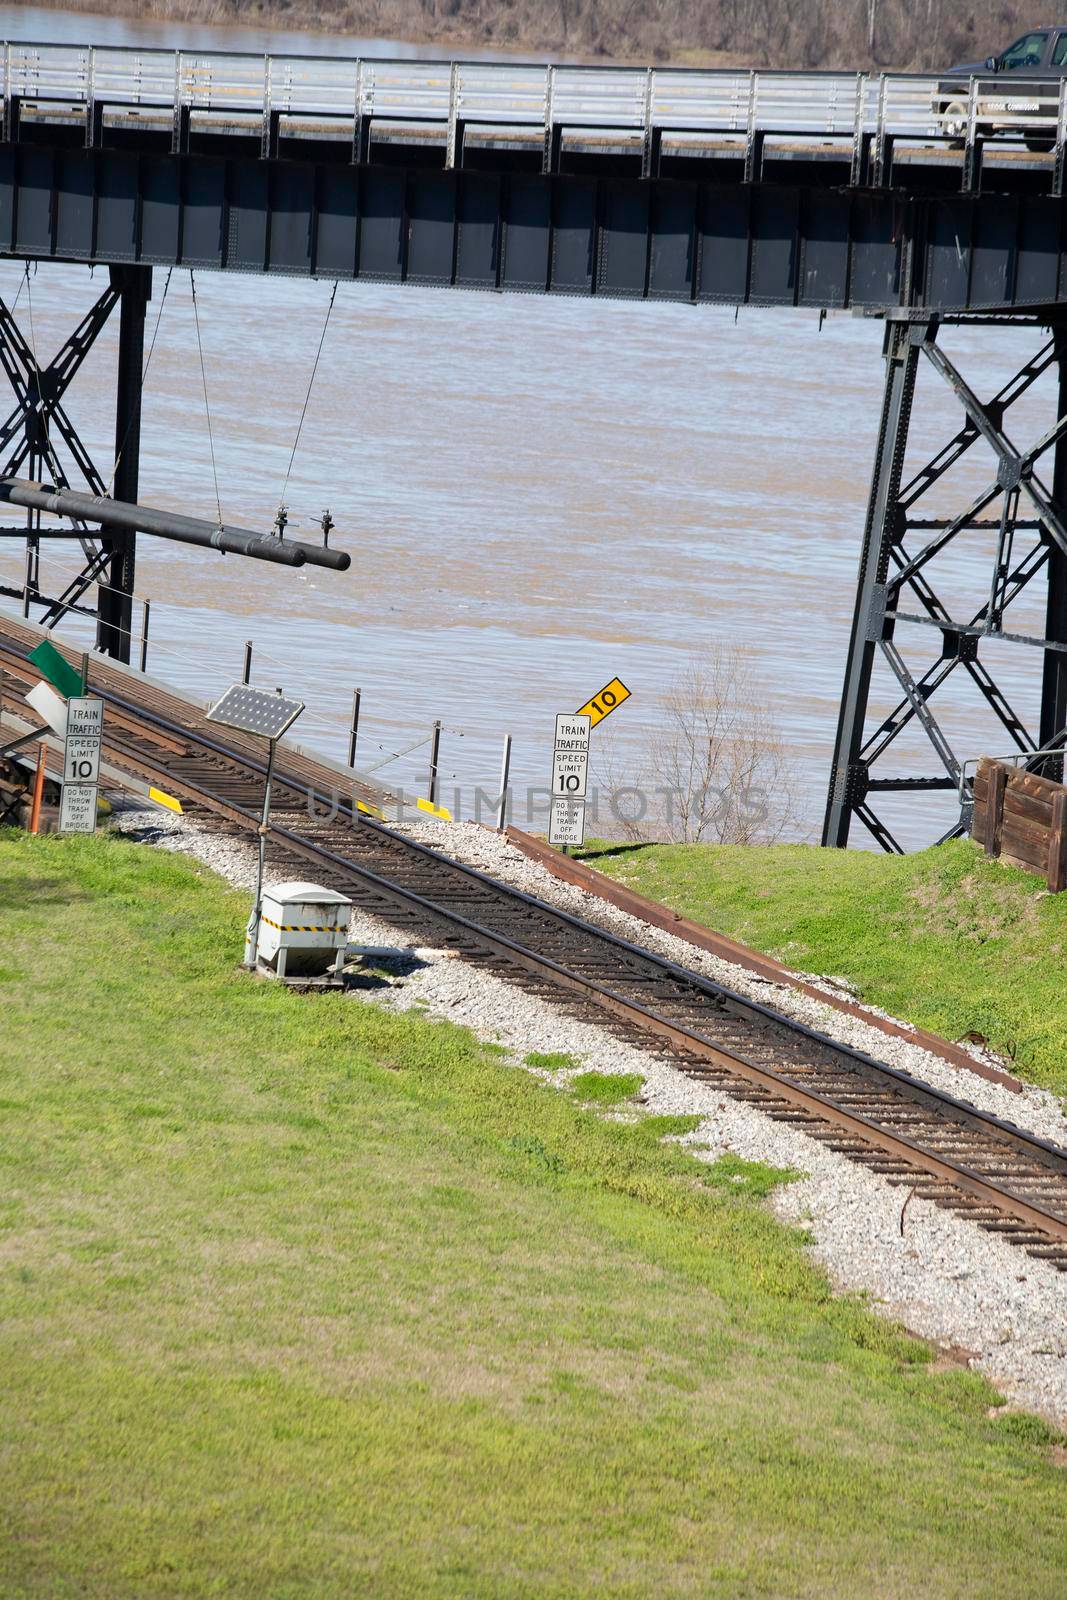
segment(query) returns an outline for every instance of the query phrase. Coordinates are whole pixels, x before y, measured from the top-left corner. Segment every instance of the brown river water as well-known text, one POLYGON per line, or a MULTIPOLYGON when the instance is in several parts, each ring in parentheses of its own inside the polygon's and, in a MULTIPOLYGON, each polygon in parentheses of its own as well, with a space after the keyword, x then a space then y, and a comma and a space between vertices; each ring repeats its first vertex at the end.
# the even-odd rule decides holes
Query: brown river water
MULTIPOLYGON (((206 699, 239 675, 244 640, 255 641, 255 681, 304 695, 309 708, 293 736, 342 759, 352 688, 363 689, 358 765, 364 769, 422 738, 442 719, 443 800, 470 814, 474 785, 496 788, 503 734, 512 733, 516 820, 525 821, 525 789, 547 783, 554 712, 573 709, 617 674, 633 695, 595 737, 621 783, 643 770, 664 694, 681 669, 719 644, 743 646, 799 775, 803 814, 794 834, 816 838, 823 806, 881 396, 881 324, 872 320, 784 311, 680 306, 341 284, 286 493, 292 534, 313 538, 325 506, 337 522, 332 541, 354 557, 349 573, 283 569, 142 538, 136 589, 152 602, 149 671, 206 699)), ((146 337, 159 328, 144 388, 141 498, 212 518, 215 514, 211 440, 225 520, 265 532, 273 522, 331 292, 329 283, 202 274, 195 279, 212 431, 209 439, 188 272, 157 270, 146 337)), ((323 49, 322 39, 118 21, 23 8, 2 11, 5 36, 248 49, 323 49)), ((0 290, 43 362, 106 283, 105 275, 65 264, 0 262, 0 290)), ((116 330, 108 329, 70 391, 68 409, 107 480, 113 455, 112 380, 116 330)), ((991 394, 1042 341, 1036 330, 948 329, 942 341, 981 394, 991 394)), ((957 692, 938 698, 961 758, 1008 747, 961 676, 957 692)), ((912 458, 932 454, 956 431, 958 412, 931 370, 921 375, 912 458)), ((978 609, 989 588, 990 543, 974 534, 939 579, 945 600, 978 609)), ((1040 653, 1024 646, 987 645, 983 652, 1020 709, 1035 705, 1040 653)), ((1009 431, 1021 446, 1053 421, 1054 392, 1042 380, 1012 413, 1009 431)), ((883 804, 905 843, 920 843, 951 818, 943 799, 933 808, 883 804)), ((991 458, 976 446, 936 504, 960 509, 969 490, 992 477, 991 458)), ((426 746, 381 768, 381 778, 425 793, 426 746)), ((897 642, 916 673, 940 648, 932 630, 900 627, 897 642)), ((937 771, 934 754, 916 734, 887 772, 937 771)), ((57 543, 45 548, 41 579, 55 589, 74 560, 57 543)), ((0 582, 22 584, 22 545, 1 542, 0 582)), ((1041 631, 1038 604, 1015 611, 1015 631, 1041 631)), ((895 704, 884 675, 874 710, 895 704)), ((65 637, 86 637, 68 618, 65 637)))

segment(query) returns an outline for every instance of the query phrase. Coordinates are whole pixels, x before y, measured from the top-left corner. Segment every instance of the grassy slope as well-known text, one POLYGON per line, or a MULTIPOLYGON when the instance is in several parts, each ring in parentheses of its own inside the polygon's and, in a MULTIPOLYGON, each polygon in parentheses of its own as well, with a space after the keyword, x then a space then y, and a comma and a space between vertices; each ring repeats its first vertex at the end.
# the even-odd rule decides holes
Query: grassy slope
POLYGON ((0 898, 6 935, 0 983, 0 1592, 5 1596, 330 1596, 823 1595, 1044 1597, 1062 1593, 1067 1488, 1042 1425, 1024 1417, 986 1415, 993 1395, 976 1375, 928 1368, 925 1350, 827 1289, 758 1201, 769 1180, 763 1169, 697 1169, 651 1119, 628 1127, 549 1089, 460 1030, 330 997, 302 998, 235 972, 245 902, 187 863, 114 840, 32 840, 0 835, 0 898))
POLYGON ((903 857, 789 845, 763 847, 594 845, 582 855, 591 865, 700 922, 807 971, 847 977, 866 1000, 952 1039, 977 1031, 1030 1078, 1067 1095, 1067 1007, 1063 958, 1067 945, 1067 895, 1048 896, 1040 879, 988 860, 971 841, 959 842, 903 857))

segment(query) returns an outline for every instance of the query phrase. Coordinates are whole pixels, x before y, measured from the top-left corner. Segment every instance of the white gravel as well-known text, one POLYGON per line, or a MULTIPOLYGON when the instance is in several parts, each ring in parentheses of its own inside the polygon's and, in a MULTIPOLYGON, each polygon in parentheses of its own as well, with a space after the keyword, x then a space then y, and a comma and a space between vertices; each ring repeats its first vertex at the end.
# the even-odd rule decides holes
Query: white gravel
MULTIPOLYGON (((849 1045, 1055 1143, 1067 1146, 1067 1115, 1054 1094, 1027 1084, 1020 1093, 956 1066, 907 1040, 901 1039, 787 985, 775 983, 648 924, 584 890, 562 882, 499 835, 471 824, 409 820, 403 822, 404 833, 485 871, 518 888, 721 983, 738 993, 792 1016, 833 1039, 849 1045)), ((798 972, 806 982, 820 983, 826 980, 798 972)), ((993 1063, 1009 1071, 1009 1062, 993 1063)), ((910 1024, 889 1018, 905 1029, 910 1024)))
MULTIPOLYGON (((625 1045, 600 1026, 587 1023, 449 953, 422 946, 397 946, 397 931, 384 921, 357 912, 350 928, 354 943, 394 952, 389 987, 352 991, 363 1000, 403 1010, 417 1008, 463 1025, 512 1049, 520 1062, 529 1052, 566 1054, 575 1068, 546 1076, 561 1084, 577 1070, 641 1074, 644 1100, 653 1112, 701 1115, 702 1123, 687 1140, 696 1158, 711 1161, 726 1152, 806 1174, 776 1191, 773 1208, 782 1219, 807 1228, 813 1254, 837 1287, 866 1294, 874 1308, 986 1374, 1015 1407, 1036 1412, 1067 1427, 1067 1276, 926 1201, 910 1200, 901 1233, 901 1212, 907 1193, 788 1126, 685 1076, 650 1053, 625 1045)), ((1067 1145, 1067 1124, 1054 1098, 1035 1089, 1018 1096, 787 988, 766 982, 561 883, 500 838, 469 824, 405 824, 405 831, 707 974, 967 1099, 1067 1145)), ((211 835, 168 813, 129 810, 116 817, 116 826, 163 847, 190 853, 238 886, 254 883, 255 850, 245 841, 211 835)))

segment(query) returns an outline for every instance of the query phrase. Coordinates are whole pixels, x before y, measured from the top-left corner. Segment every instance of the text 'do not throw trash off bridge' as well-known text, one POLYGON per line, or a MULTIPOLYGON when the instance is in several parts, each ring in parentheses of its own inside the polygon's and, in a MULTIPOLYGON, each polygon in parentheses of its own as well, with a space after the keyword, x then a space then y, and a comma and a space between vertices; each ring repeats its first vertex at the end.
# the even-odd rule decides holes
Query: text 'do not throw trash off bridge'
MULTIPOLYGON (((948 684, 970 683, 1025 763, 1056 777, 1067 736, 1067 270, 1064 205, 1067 85, 1018 78, 991 97, 988 81, 907 74, 818 74, 369 59, 130 49, 10 42, 0 58, 0 256, 106 265, 113 285, 49 371, 47 405, 26 404, 30 370, 13 317, 0 305, 0 356, 24 404, 8 433, 65 427, 61 392, 113 305, 121 306, 115 499, 137 501, 138 380, 153 266, 516 292, 854 310, 886 319, 886 384, 824 833, 825 843, 845 844, 854 817, 888 850, 898 844, 877 809, 879 794, 945 793, 947 838, 966 824, 968 772, 935 696, 948 684), (991 400, 951 362, 937 336, 944 325, 973 319, 1019 326, 1038 347, 991 400), (903 469, 919 372, 945 384, 959 406, 959 429, 916 474, 903 469), (1044 664, 1038 706, 1015 707, 980 653, 985 638, 1037 648, 1044 664), (988 489, 948 516, 923 499, 976 444, 994 460, 988 489), (1007 430, 1004 414, 1047 370, 1059 376, 1057 413, 1039 439, 1021 447, 1007 430), (988 542, 991 572, 984 602, 962 613, 943 577, 965 540, 988 542), (919 729, 935 756, 930 776, 901 776, 887 770, 901 734, 919 729), (877 672, 896 689, 894 708, 872 729, 867 710, 877 672), (1043 595, 1044 632, 1019 632, 1012 606, 1043 595), (899 643, 905 627, 932 642, 925 665, 906 662, 899 643)), ((112 526, 101 546, 100 643, 118 655, 127 645, 133 533, 112 526)), ((37 436, 3 479, 43 472, 48 456, 37 436)))

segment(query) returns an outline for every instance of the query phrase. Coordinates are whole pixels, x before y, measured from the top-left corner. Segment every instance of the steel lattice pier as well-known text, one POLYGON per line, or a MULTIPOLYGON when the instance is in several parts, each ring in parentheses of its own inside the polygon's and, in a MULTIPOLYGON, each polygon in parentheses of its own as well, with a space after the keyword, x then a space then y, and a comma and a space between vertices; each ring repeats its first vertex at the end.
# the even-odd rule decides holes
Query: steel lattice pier
MULTIPOLYGON (((941 792, 946 794, 944 839, 969 828, 970 783, 958 737, 940 713, 939 691, 963 674, 1002 728, 1006 746, 1024 756, 1058 750, 1067 740, 1067 321, 1049 310, 1049 330, 1040 348, 991 399, 983 402, 943 349, 938 319, 889 321, 885 339, 886 378, 822 843, 845 846, 854 816, 888 852, 902 848, 877 809, 878 795, 941 792), (958 430, 918 471, 904 471, 919 376, 940 378, 962 411, 958 430), (1038 706, 1015 707, 980 652, 984 640, 1008 643, 1043 651, 1043 671, 1038 706), (938 591, 953 579, 952 554, 971 536, 988 537, 993 551, 986 598, 978 608, 959 616, 938 591), (993 455, 992 477, 953 514, 930 514, 926 497, 980 440, 993 455), (1009 411, 1047 371, 1058 379, 1057 415, 1033 444, 1019 449, 1006 430, 1009 411), (885 770, 902 734, 920 727, 933 753, 934 770, 922 776, 892 775, 885 770), (1045 628, 1041 636, 1014 630, 1012 608, 1035 582, 1045 590, 1045 628), (872 727, 867 707, 879 668, 899 696, 891 711, 872 727), (907 662, 897 634, 901 623, 929 632, 932 648, 914 668, 907 662), (1050 485, 1040 474, 1049 457, 1052 468, 1050 485)), ((1062 757, 1046 754, 1026 764, 1050 778, 1062 774, 1062 757)))

